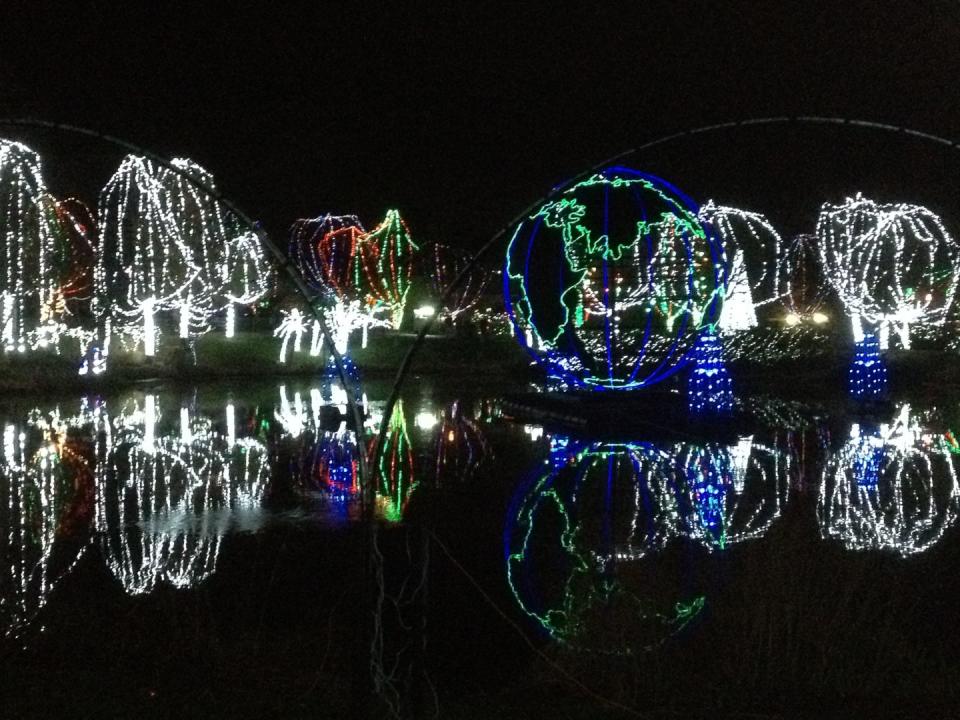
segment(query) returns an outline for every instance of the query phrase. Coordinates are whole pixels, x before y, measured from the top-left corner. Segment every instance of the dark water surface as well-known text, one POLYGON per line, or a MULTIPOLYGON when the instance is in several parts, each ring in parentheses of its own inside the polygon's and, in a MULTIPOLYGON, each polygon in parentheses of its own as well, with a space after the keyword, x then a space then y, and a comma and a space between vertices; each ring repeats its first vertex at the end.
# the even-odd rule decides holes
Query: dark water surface
POLYGON ((744 401, 757 431, 732 440, 651 441, 629 435, 603 441, 510 421, 498 398, 527 388, 484 387, 471 377, 421 378, 410 384, 392 417, 382 418, 386 387, 365 383, 367 423, 359 438, 341 418, 343 397, 338 388, 292 380, 241 387, 146 387, 117 395, 13 400, 0 408, 0 717, 325 717, 386 716, 509 717, 721 716, 815 716, 828 711, 885 716, 954 716, 960 697, 960 653, 954 638, 959 619, 958 444, 951 427, 957 409, 895 403, 858 416, 768 399, 744 401), (381 422, 388 422, 387 446, 369 462, 377 472, 376 539, 364 519, 357 484, 358 457, 381 422))

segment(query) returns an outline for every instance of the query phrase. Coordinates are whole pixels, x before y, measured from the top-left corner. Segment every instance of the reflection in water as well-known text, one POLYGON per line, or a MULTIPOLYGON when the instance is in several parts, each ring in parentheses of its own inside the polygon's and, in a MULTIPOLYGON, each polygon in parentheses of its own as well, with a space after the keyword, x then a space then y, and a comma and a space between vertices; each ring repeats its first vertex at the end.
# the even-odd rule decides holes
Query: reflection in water
POLYGON ((702 543, 709 549, 723 549, 735 543, 761 536, 779 515, 786 500, 792 474, 790 455, 754 441, 753 437, 744 437, 733 446, 707 445, 677 445, 674 450, 683 476, 682 486, 686 492, 686 534, 702 543))
MULTIPOLYGON (((129 594, 150 593, 160 582, 179 588, 192 587, 214 572, 222 540, 239 510, 258 508, 268 481, 269 471, 266 448, 254 439, 233 440, 236 429, 229 429, 226 435, 215 430, 211 419, 191 416, 186 406, 180 409, 177 425, 166 432, 153 395, 146 396, 143 409, 137 405, 115 417, 112 423, 103 412, 97 440, 104 443, 103 460, 97 467, 97 507, 95 524, 105 561, 129 594)), ((232 414, 225 413, 229 428, 232 414)))
MULTIPOLYGON (((534 619, 556 640, 573 647, 612 652, 632 652, 655 644, 684 625, 701 610, 704 600, 676 583, 659 593, 634 591, 631 574, 642 572, 640 567, 630 568, 638 559, 661 548, 674 533, 678 523, 678 508, 669 478, 662 470, 668 458, 651 444, 578 444, 555 438, 547 462, 524 483, 511 504, 504 534, 507 580, 521 608, 534 619)), ((667 585, 665 573, 659 574, 657 588, 667 585)))
POLYGON ((887 387, 887 369, 880 350, 880 345, 876 335, 867 332, 862 339, 857 341, 855 355, 848 372, 848 381, 850 394, 855 398, 863 400, 878 399, 886 393, 887 387))
POLYGON ((51 592, 82 556, 85 545, 70 541, 72 535, 82 534, 90 519, 92 484, 88 445, 82 440, 68 434, 68 425, 56 412, 45 416, 35 411, 26 426, 10 424, 4 425, 0 483, 0 631, 5 635, 17 635, 26 628, 45 604, 51 592))
POLYGON ((606 652, 632 652, 653 646, 687 624, 703 606, 704 598, 686 586, 676 553, 688 555, 696 547, 684 538, 711 551, 762 535, 779 515, 787 497, 790 463, 784 453, 746 437, 733 446, 683 444, 663 447, 648 443, 585 443, 552 437, 549 458, 518 491, 509 510, 504 537, 508 582, 520 606, 555 639, 574 647, 588 647, 606 652), (658 567, 654 574, 647 563, 657 556, 658 567))
MULTIPOLYGON (((341 402, 345 405, 347 401, 347 396, 343 388, 336 363, 332 355, 331 355, 325 367, 322 378, 321 395, 325 401, 341 402)), ((353 360, 348 355, 342 354, 341 360, 346 380, 349 384, 354 397, 358 399, 364 398, 359 371, 353 360)))
POLYGON ((435 447, 434 478, 437 488, 452 482, 471 482, 480 464, 490 456, 490 449, 483 432, 470 413, 466 411, 462 402, 458 400, 450 404, 445 410, 437 432, 435 447))
POLYGON ((358 459, 358 450, 355 433, 344 426, 336 431, 321 431, 319 439, 311 446, 308 452, 310 462, 311 476, 317 488, 327 493, 333 500, 346 500, 356 497, 359 492, 358 459))
POLYGON ((957 520, 958 488, 956 470, 948 443, 923 430, 911 413, 909 405, 902 405, 892 423, 869 429, 853 424, 848 441, 829 460, 823 469, 818 507, 818 515, 822 536, 839 540, 848 550, 889 550, 905 556, 925 551, 938 542, 946 529, 957 520))
MULTIPOLYGON (((359 460, 384 418, 364 398, 365 421, 360 439, 346 417, 345 392, 336 378, 324 377, 317 387, 302 391, 279 386, 275 403, 245 411, 230 400, 205 414, 193 402, 181 403, 175 397, 149 393, 124 402, 83 401, 75 416, 35 410, 22 420, 4 422, 0 464, 0 626, 4 635, 27 627, 46 603, 51 592, 92 543, 128 594, 149 593, 161 585, 189 589, 214 573, 226 534, 258 528, 269 516, 261 508, 266 493, 273 492, 271 461, 292 470, 278 479, 292 490, 315 491, 341 506, 359 496, 359 460)), ((436 419, 419 448, 425 471, 434 468, 438 485, 472 477, 489 448, 471 407, 456 401, 441 413, 423 404, 418 409, 436 419)), ((372 464, 379 473, 375 489, 382 518, 399 521, 418 483, 404 405, 399 401, 388 419, 387 442, 372 464)), ((492 414, 491 406, 480 404, 480 413, 492 414)))
POLYGON ((407 502, 417 485, 414 473, 414 459, 407 428, 403 401, 398 399, 389 418, 383 445, 378 449, 377 456, 372 464, 377 475, 380 507, 385 518, 392 521, 398 521, 402 518, 407 502))

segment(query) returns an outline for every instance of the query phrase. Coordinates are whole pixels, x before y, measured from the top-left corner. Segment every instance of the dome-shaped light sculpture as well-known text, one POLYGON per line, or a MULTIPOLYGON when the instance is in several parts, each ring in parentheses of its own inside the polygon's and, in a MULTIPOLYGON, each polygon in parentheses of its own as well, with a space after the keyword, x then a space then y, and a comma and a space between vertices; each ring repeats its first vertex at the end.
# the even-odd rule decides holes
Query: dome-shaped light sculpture
POLYGON ((768 219, 762 214, 725 206, 719 206, 710 201, 699 211, 699 221, 706 227, 711 228, 722 244, 731 264, 723 307, 717 326, 723 334, 752 329, 758 325, 757 309, 768 306, 777 299, 777 272, 783 240, 768 219))
POLYGON ((855 341, 862 340, 865 324, 877 332, 882 350, 888 348, 891 328, 905 350, 911 346, 911 327, 942 325, 952 305, 960 276, 960 247, 945 227, 939 216, 923 206, 906 204, 880 204, 858 195, 839 205, 823 204, 818 221, 817 234, 821 258, 827 279, 840 298, 850 317, 855 341))
MULTIPOLYGON (((471 259, 470 254, 460 249, 439 243, 435 243, 423 251, 422 260, 426 277, 430 278, 432 292, 438 298, 442 297, 454 280, 468 265, 471 259)), ((440 320, 448 318, 455 323, 461 315, 467 313, 475 307, 484 293, 492 275, 489 269, 478 263, 468 271, 467 275, 441 309, 440 320)))
POLYGON ((818 512, 822 536, 840 541, 849 551, 882 550, 906 556, 923 552, 937 543, 956 520, 960 495, 953 455, 944 444, 931 441, 911 418, 909 406, 904 405, 893 422, 870 430, 853 424, 849 439, 826 463, 821 479, 818 512))

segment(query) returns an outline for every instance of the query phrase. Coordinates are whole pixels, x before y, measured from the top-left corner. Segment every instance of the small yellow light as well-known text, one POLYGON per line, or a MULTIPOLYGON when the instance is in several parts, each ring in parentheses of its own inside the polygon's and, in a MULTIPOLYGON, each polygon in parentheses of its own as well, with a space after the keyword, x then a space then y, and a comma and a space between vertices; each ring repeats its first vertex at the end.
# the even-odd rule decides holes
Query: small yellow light
POLYGON ((828 322, 829 318, 826 314, 819 312, 815 312, 812 316, 814 323, 819 324, 823 324, 828 322))
POLYGON ((787 325, 792 327, 798 325, 800 322, 800 317, 793 313, 789 313, 785 318, 785 322, 787 325))

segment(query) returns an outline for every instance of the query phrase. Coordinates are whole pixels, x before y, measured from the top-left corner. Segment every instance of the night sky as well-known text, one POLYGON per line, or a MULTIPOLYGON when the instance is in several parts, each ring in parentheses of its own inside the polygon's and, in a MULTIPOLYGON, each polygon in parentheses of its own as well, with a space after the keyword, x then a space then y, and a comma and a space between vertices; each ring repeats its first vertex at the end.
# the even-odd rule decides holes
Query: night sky
MULTIPOLYGON (((435 10, 413 3, 345 10, 339 3, 182 3, 61 3, 4 1, 0 16, 0 117, 30 116, 82 125, 127 138, 161 154, 190 156, 214 172, 221 189, 281 240, 294 219, 330 211, 359 214, 371 226, 388 207, 400 207, 417 239, 476 247, 552 186, 613 154, 666 134, 707 124, 760 116, 829 115, 882 121, 960 139, 960 95, 957 84, 960 43, 960 3, 637 2, 602 7, 582 2, 563 12, 540 6, 484 9, 475 3, 435 10)), ((819 203, 862 189, 880 200, 928 202, 954 225, 960 224, 956 195, 960 152, 868 131, 781 127, 720 133, 668 145, 630 159, 630 165, 665 177, 694 196, 765 212, 787 233, 812 229, 819 203)), ((78 193, 91 200, 123 156, 116 149, 47 132, 24 133, 0 129, 0 134, 25 140, 43 153, 48 181, 58 195, 78 193)))

